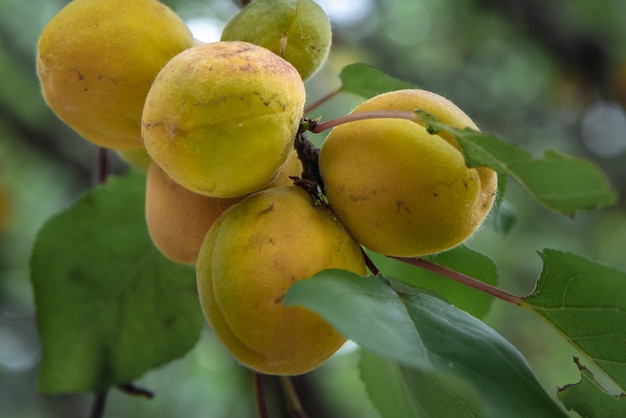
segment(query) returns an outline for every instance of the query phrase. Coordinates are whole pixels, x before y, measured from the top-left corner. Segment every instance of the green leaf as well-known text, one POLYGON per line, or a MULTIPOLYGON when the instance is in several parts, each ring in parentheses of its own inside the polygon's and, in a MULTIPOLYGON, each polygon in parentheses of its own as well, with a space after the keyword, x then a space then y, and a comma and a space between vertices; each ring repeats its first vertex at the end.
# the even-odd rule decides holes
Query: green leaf
POLYGON ((359 367, 366 390, 372 402, 383 418, 441 417, 470 418, 485 417, 479 394, 468 384, 450 374, 426 372, 419 369, 406 367, 362 349, 359 367))
POLYGON ((573 345, 589 358, 625 391, 626 383, 626 273, 570 253, 547 249, 540 253, 543 261, 543 269, 534 292, 523 300, 522 306, 543 318, 559 331, 573 345))
POLYGON ((596 380, 592 373, 578 363, 581 373, 581 381, 575 384, 565 386, 558 391, 558 397, 567 409, 574 411, 583 417, 595 418, 616 417, 626 417, 626 394, 622 393, 616 396, 609 394, 596 380))
POLYGON ((321 302, 321 297, 326 299, 321 303, 332 310, 329 314, 345 319, 339 322, 329 321, 340 333, 367 347, 370 351, 409 364, 426 365, 419 360, 425 355, 418 335, 411 320, 407 315, 405 306, 390 286, 379 278, 362 278, 348 271, 333 269, 322 272, 307 280, 302 280, 303 285, 291 286, 284 300, 286 306, 297 303, 325 315, 316 309, 321 302), (366 317, 361 319, 353 318, 361 312, 367 312, 366 317), (350 295, 348 304, 343 299, 346 295, 350 295), (350 317, 358 321, 351 323, 350 317), (354 326, 358 324, 371 326, 354 326), (372 333, 373 328, 376 332, 372 333))
MULTIPOLYGON (((493 302, 494 298, 484 293, 450 279, 441 276, 437 274, 408 264, 392 258, 373 253, 368 253, 373 262, 385 276, 393 278, 417 288, 426 289, 439 295, 451 304, 479 318, 485 317, 488 313, 493 302)), ((462 245, 448 251, 423 258, 470 276, 494 286, 498 284, 498 274, 496 265, 490 257, 462 245)))
POLYGON ((163 257, 151 243, 144 220, 144 196, 145 176, 132 172, 127 177, 110 178, 106 183, 87 192, 70 208, 50 219, 39 232, 33 250, 31 261, 31 278, 34 290, 37 318, 43 349, 38 385, 40 392, 51 393, 100 391, 137 378, 147 371, 182 355, 194 345, 199 335, 203 320, 196 292, 194 268, 173 263, 163 257))
POLYGON ((553 151, 547 151, 542 159, 533 158, 528 152, 517 146, 505 143, 501 139, 466 128, 458 130, 440 122, 431 115, 418 111, 416 115, 417 121, 431 128, 431 132, 445 131, 454 136, 463 150, 468 167, 490 166, 501 175, 509 174, 521 185, 541 204, 551 210, 572 216, 579 210, 593 210, 613 204, 617 201, 617 194, 611 188, 605 175, 593 164, 586 160, 572 157, 553 151))
POLYGON ((340 91, 347 92, 362 96, 367 99, 386 92, 405 89, 413 89, 418 88, 414 84, 396 79, 388 75, 373 67, 364 64, 356 63, 344 67, 340 73, 341 86, 340 91))
MULTIPOLYGON (((402 366, 414 368, 423 373, 431 374, 433 378, 442 381, 442 377, 451 375, 463 381, 479 393, 484 406, 485 416, 489 418, 514 417, 566 417, 564 413, 547 395, 530 370, 523 356, 507 341, 476 318, 428 294, 408 295, 400 297, 391 290, 388 283, 378 278, 365 278, 349 272, 334 270, 326 270, 309 279, 300 281, 291 286, 285 298, 285 305, 296 304, 317 312, 347 338, 353 340, 364 349, 390 360, 399 362, 402 366)), ((463 393, 459 386, 452 385, 458 392, 463 393)))
POLYGON ((610 187, 604 174, 591 162, 558 153, 554 151, 547 151, 542 159, 533 158, 530 154, 518 147, 504 142, 497 138, 466 129, 453 132, 464 152, 469 166, 489 165, 502 174, 509 174, 521 185, 540 203, 549 209, 569 215, 573 215, 580 210, 593 210, 616 203, 617 195, 610 187))

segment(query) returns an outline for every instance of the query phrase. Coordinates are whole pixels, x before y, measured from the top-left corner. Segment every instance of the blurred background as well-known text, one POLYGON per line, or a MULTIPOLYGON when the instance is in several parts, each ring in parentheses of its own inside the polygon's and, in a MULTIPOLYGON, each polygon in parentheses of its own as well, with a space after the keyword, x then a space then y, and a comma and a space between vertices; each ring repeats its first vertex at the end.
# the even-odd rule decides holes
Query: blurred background
MULTIPOLYGON (((356 62, 368 63, 390 74, 447 97, 463 108, 484 131, 520 145, 539 157, 548 148, 591 160, 602 168, 622 197, 626 189, 626 2, 618 0, 318 0, 330 16, 334 29, 334 44, 328 64, 307 84, 309 103, 338 87, 341 67, 356 62)), ((0 0, 0 417, 40 418, 88 416, 92 395, 41 396, 36 391, 39 348, 28 262, 35 234, 48 217, 69 206, 78 195, 92 186, 96 148, 80 138, 53 115, 42 99, 35 70, 35 52, 38 35, 47 21, 68 2, 59 0, 0 0)), ((626 271, 626 208, 623 198, 615 207, 578 215, 573 219, 550 213, 535 203, 511 181, 505 196, 519 217, 515 228, 504 237, 488 223, 469 241, 469 246, 491 256, 498 265, 502 288, 518 294, 530 294, 542 266, 536 251, 547 247, 572 251, 626 271)), ((254 417, 251 374, 236 365, 207 329, 200 343, 183 358, 145 375, 136 383, 157 393, 154 400, 143 400, 112 391, 108 400, 106 417, 254 417)), ((571 357, 576 354, 550 328, 526 312, 496 300, 486 321, 523 352, 541 383, 553 397, 557 387, 576 382, 580 377, 571 357)), ((310 417, 377 417, 357 374, 358 349, 347 346, 317 371, 294 380, 310 417)), ((239 3, 232 0, 164 0, 186 21, 199 41, 218 41, 223 24, 239 10, 239 3)), ((327 119, 344 114, 359 102, 359 97, 340 95, 308 116, 327 119)), ((280 406, 276 380, 267 380, 272 409, 280 406)), ((114 158, 113 171, 119 174, 128 169, 124 163, 114 158)), ((324 138, 311 136, 317 144, 324 138)))

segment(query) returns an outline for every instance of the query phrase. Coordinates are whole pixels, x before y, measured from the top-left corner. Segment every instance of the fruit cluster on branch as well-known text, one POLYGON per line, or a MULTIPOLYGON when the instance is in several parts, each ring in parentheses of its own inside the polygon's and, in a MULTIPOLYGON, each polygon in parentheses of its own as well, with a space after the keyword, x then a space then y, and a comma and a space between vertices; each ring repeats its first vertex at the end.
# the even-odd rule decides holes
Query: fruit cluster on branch
MULTIPOLYGON (((413 257, 444 251, 464 242, 479 226, 492 206, 496 190, 496 174, 490 168, 468 168, 456 140, 445 133, 432 133, 416 122, 373 116, 334 127, 320 150, 305 137, 316 123, 305 116, 305 81, 325 63, 331 46, 331 26, 325 13, 313 0, 256 0, 245 7, 226 25, 220 41, 206 44, 195 41, 181 18, 156 0, 74 0, 58 13, 43 30, 38 46, 37 67, 44 97, 55 114, 86 139, 99 146, 116 150, 123 158, 146 170, 146 218, 148 230, 156 247, 172 261, 196 265, 198 292, 203 312, 218 337, 241 363, 264 374, 298 375, 314 369, 337 350, 346 340, 315 313, 299 307, 285 307, 281 301, 291 284, 329 268, 348 270, 364 276, 367 270, 361 246, 388 256, 413 257)), ((439 95, 421 90, 401 90, 379 95, 362 103, 352 113, 423 110, 454 128, 477 127, 459 108, 439 95)))

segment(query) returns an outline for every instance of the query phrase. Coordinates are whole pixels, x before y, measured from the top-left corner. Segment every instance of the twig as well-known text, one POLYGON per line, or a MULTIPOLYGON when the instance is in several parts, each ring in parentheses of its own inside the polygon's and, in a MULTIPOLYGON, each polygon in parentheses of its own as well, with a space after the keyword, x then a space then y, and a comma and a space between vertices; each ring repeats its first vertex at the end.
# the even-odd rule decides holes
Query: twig
POLYGON ((294 418, 309 418, 303 408, 294 386, 292 381, 289 376, 280 376, 280 380, 284 395, 287 402, 287 413, 289 417, 294 418))
POLYGON ((520 307, 523 303, 522 297, 510 293, 494 286, 488 284, 469 276, 448 268, 420 258, 391 257, 397 260, 438 274, 451 279, 468 286, 487 294, 520 307))
POLYGON ((365 251, 362 247, 361 252, 364 260, 367 267, 374 276, 377 276, 380 272, 379 268, 377 267, 373 261, 365 251))
POLYGON ((111 167, 109 155, 107 148, 99 147, 97 153, 94 170, 94 182, 96 185, 105 183, 111 171, 111 167))
POLYGON ((256 402, 257 416, 259 418, 269 418, 269 416, 265 394, 263 380, 263 375, 257 372, 253 372, 254 388, 254 394, 256 402))
POLYGON ((129 395, 146 398, 147 399, 153 399, 155 395, 154 396, 154 392, 144 388, 137 386, 131 382, 123 384, 116 386, 119 390, 129 395))
POLYGON ((337 89, 329 93, 320 98, 306 107, 305 106, 304 113, 305 115, 314 110, 334 97, 341 92, 341 89, 337 89))
POLYGON ((89 418, 100 418, 104 417, 105 408, 106 406, 106 402, 108 393, 109 392, 106 391, 95 394, 91 407, 90 413, 89 414, 89 418))

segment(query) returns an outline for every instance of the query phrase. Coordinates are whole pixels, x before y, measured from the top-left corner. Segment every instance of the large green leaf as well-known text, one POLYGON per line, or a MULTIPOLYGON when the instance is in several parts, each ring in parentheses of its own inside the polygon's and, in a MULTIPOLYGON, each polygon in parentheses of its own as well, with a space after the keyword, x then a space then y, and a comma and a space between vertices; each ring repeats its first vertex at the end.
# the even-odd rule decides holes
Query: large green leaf
POLYGON ((543 260, 543 269, 535 290, 530 296, 524 298, 522 306, 538 314, 564 335, 566 339, 589 358, 625 391, 626 387, 626 273, 573 254, 554 250, 545 250, 540 253, 543 260))
POLYGON ((372 402, 383 418, 441 417, 468 418, 475 418, 484 417, 483 404, 477 391, 463 381, 450 375, 439 373, 426 372, 416 368, 407 367, 362 349, 359 367, 366 390, 372 402))
POLYGON ((40 231, 34 245, 31 262, 31 278, 34 290, 37 318, 43 349, 38 385, 40 392, 51 393, 99 391, 137 378, 148 370, 182 355, 194 345, 199 335, 203 320, 197 297, 193 268, 173 263, 163 257, 151 243, 144 220, 144 193, 145 177, 134 172, 126 177, 109 179, 105 184, 87 192, 70 208, 50 219, 40 231))
POLYGON ((430 127, 433 132, 444 130, 455 136, 463 150, 468 166, 473 167, 489 165, 502 175, 509 174, 521 185, 540 203, 549 209, 572 216, 579 210, 592 210, 614 204, 618 197, 611 188, 604 174, 593 164, 586 160, 572 157, 553 151, 547 151, 541 159, 532 157, 528 152, 517 146, 506 143, 498 138, 469 129, 456 130, 419 112, 417 116, 420 121, 430 127))
MULTIPOLYGON (((309 279, 295 283, 286 294, 285 304, 303 306, 318 313, 341 333, 367 350, 385 358, 430 375, 432 379, 445 385, 451 393, 464 394, 462 386, 447 383, 460 379, 479 393, 486 417, 565 417, 564 413, 547 395, 530 370, 524 358, 512 345, 481 321, 461 310, 429 294, 406 295, 399 297, 384 280, 372 277, 366 278, 341 270, 326 270, 309 279)), ((426 402, 420 402, 422 408, 428 407, 426 402)))
MULTIPOLYGON (((374 253, 368 253, 371 259, 385 276, 401 281, 415 287, 427 289, 438 294, 451 304, 479 318, 486 317, 495 298, 467 286, 434 273, 385 256, 374 253)), ((498 281, 497 267, 490 257, 462 245, 445 252, 424 258, 446 267, 478 279, 491 285, 497 285, 498 281)))
POLYGON ((581 381, 575 384, 565 386, 559 390, 558 394, 559 398, 568 409, 577 412, 580 416, 590 418, 621 417, 626 417, 626 394, 613 395, 607 392, 596 380, 591 372, 579 364, 581 372, 581 381))
POLYGON ((341 86, 339 91, 354 93, 367 99, 386 92, 391 91, 405 89, 413 89, 417 88, 414 84, 396 79, 371 66, 364 64, 357 63, 351 64, 343 68, 340 74, 341 86))

